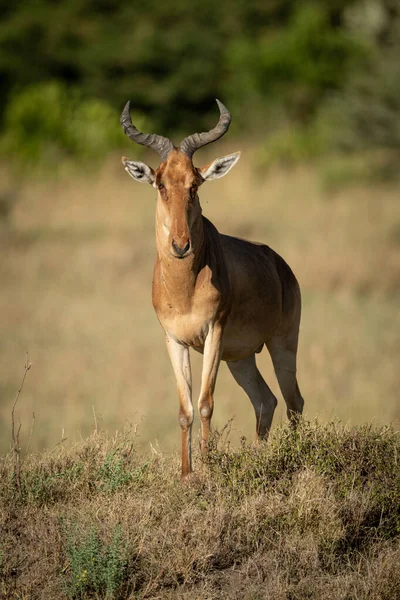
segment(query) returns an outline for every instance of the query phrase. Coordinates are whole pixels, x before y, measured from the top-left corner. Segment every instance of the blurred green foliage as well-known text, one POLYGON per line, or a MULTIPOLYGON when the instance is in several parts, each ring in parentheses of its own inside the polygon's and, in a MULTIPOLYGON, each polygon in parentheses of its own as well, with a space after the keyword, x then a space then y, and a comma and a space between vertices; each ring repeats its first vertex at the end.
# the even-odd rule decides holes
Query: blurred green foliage
POLYGON ((157 1, 85 0, 26 0, 20 4, 0 1, 0 91, 3 101, 0 108, 0 126, 4 131, 3 150, 33 161, 63 155, 94 158, 123 143, 117 119, 128 98, 139 116, 146 115, 150 129, 174 138, 208 128, 216 119, 215 97, 221 97, 234 115, 233 132, 255 133, 262 139, 283 124, 283 140, 274 142, 273 157, 292 155, 297 159, 321 151, 318 122, 321 113, 332 126, 332 141, 342 126, 359 141, 366 135, 371 144, 399 145, 399 135, 393 136, 394 129, 399 130, 398 103, 400 87, 398 72, 400 6, 397 0, 326 0, 300 2, 293 0, 244 0, 212 2, 208 0, 171 0, 157 1), (332 97, 340 107, 339 115, 331 108, 332 97), (291 130, 296 135, 289 141, 291 130), (316 140, 307 141, 315 134, 316 140))
POLYGON ((335 140, 336 145, 347 150, 359 149, 384 148, 400 151, 400 20, 398 18, 391 42, 387 48, 378 52, 376 48, 369 61, 367 69, 357 72, 346 84, 342 94, 333 97, 327 105, 327 111, 330 111, 332 119, 341 125, 340 137, 336 133, 335 140))
POLYGON ((241 38, 231 43, 230 64, 233 71, 246 74, 246 86, 237 85, 233 79, 231 93, 241 102, 246 102, 246 97, 249 91, 282 106, 284 113, 298 122, 307 122, 317 109, 319 101, 331 90, 340 88, 351 67, 356 66, 365 55, 363 45, 344 28, 333 26, 330 20, 331 15, 328 6, 321 5, 298 4, 289 16, 285 27, 264 31, 256 40, 249 37, 241 38))
MULTIPOLYGON (((69 89, 62 83, 54 81, 25 87, 20 92, 13 95, 6 109, 4 117, 4 134, 0 145, 0 149, 11 157, 15 156, 20 161, 36 164, 43 162, 56 165, 58 161, 71 157, 78 157, 84 159, 94 159, 102 157, 111 149, 120 146, 124 140, 120 133, 118 121, 115 112, 105 101, 92 98, 84 98, 78 89, 69 89)), ((144 118, 135 113, 134 118, 139 127, 146 126, 144 118)))

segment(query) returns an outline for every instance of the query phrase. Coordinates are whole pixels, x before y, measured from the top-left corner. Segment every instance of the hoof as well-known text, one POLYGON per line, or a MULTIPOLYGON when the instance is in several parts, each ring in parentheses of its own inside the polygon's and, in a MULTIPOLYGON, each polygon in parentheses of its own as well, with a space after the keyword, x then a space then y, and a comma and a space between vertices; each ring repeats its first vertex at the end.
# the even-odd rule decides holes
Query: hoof
POLYGON ((192 486, 197 487, 201 482, 201 477, 199 473, 195 472, 191 472, 186 474, 182 474, 181 477, 181 483, 185 485, 190 487, 192 486))

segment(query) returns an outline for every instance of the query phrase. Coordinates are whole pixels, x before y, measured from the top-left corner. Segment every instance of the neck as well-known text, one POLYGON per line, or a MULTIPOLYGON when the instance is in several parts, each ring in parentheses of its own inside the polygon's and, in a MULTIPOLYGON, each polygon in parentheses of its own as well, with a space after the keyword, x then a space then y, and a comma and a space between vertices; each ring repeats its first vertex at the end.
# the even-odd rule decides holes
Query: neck
MULTIPOLYGON (((203 221, 201 215, 192 230, 192 242, 193 250, 191 254, 184 258, 180 259, 173 256, 165 246, 157 234, 157 253, 160 266, 160 273, 163 286, 170 296, 174 298, 174 303, 178 303, 185 307, 190 302, 195 290, 196 283, 198 275, 204 265, 205 259, 205 239, 203 221)), ((160 230, 156 223, 156 232, 160 230)))

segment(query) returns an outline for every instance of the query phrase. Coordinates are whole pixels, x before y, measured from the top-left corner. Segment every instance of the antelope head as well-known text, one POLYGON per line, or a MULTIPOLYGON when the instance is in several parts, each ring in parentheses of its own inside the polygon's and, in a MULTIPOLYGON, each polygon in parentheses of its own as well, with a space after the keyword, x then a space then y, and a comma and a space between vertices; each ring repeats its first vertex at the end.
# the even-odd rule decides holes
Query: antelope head
POLYGON ((229 128, 231 117, 225 106, 217 99, 220 115, 218 124, 208 132, 196 133, 185 138, 177 149, 168 138, 158 135, 140 133, 132 123, 130 115, 130 102, 127 103, 121 115, 121 124, 127 136, 133 141, 153 149, 160 155, 162 162, 156 171, 144 163, 122 158, 125 169, 130 176, 137 181, 148 183, 157 189, 156 228, 158 249, 177 259, 184 259, 195 251, 201 242, 202 230, 201 208, 198 195, 198 188, 206 181, 220 178, 226 174, 240 158, 240 152, 218 158, 206 166, 198 168, 193 165, 192 158, 196 150, 222 137, 229 128))

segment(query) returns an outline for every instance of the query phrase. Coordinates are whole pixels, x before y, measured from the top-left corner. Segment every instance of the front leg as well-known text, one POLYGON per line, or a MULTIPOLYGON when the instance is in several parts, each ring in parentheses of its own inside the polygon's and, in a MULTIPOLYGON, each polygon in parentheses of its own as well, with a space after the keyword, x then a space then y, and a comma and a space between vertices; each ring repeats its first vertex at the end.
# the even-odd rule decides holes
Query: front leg
POLYGON ((179 421, 182 432, 182 478, 186 477, 192 470, 191 443, 191 437, 193 417, 191 374, 191 370, 189 348, 178 342, 166 333, 166 338, 167 348, 174 371, 178 389, 179 402, 180 406, 179 411, 179 421))
POLYGON ((211 417, 213 412, 213 397, 218 370, 221 358, 222 346, 222 341, 223 327, 218 323, 214 323, 210 328, 205 341, 200 395, 198 405, 200 414, 202 435, 201 446, 202 452, 205 452, 209 436, 211 417))

